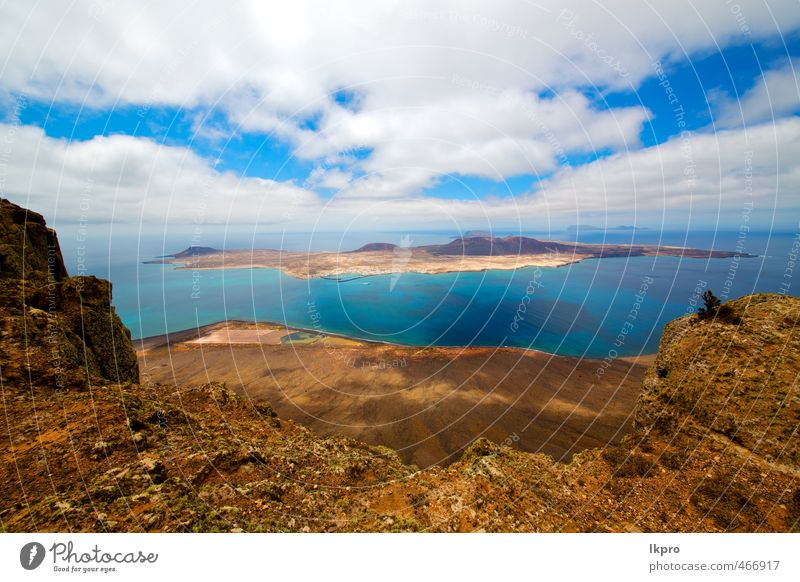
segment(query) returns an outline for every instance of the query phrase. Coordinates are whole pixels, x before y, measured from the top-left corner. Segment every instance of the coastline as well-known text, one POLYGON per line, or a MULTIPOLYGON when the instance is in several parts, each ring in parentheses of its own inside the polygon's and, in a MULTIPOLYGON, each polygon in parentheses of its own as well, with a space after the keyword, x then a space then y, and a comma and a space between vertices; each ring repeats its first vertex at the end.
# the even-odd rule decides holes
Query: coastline
MULTIPOLYGON (((579 356, 558 354, 534 348, 527 348, 512 346, 470 345, 466 346, 452 345, 440 345, 420 346, 380 340, 368 340, 345 334, 298 326, 293 326, 271 321, 261 321, 235 319, 231 320, 222 320, 194 328, 190 328, 153 336, 131 339, 137 352, 145 352, 149 350, 197 340, 223 326, 258 326, 284 328, 290 333, 300 332, 318 335, 322 343, 327 337, 355 342, 364 346, 397 348, 417 351, 436 350, 480 351, 491 350, 523 353, 532 353, 557 358, 587 361, 603 361, 601 357, 579 356)), ((628 362, 649 365, 654 361, 656 352, 622 356, 615 359, 628 362)), ((246 346, 259 345, 259 342, 243 343, 219 342, 211 345, 235 345, 246 346)))
POLYGON ((560 267, 591 259, 597 259, 669 256, 691 259, 729 258, 735 256, 746 258, 754 256, 746 253, 700 249, 680 246, 654 245, 586 244, 574 242, 545 241, 524 237, 474 237, 456 240, 448 244, 413 247, 399 247, 386 243, 371 243, 353 251, 338 251, 298 252, 269 249, 222 250, 209 247, 190 247, 180 252, 143 262, 147 264, 172 264, 178 270, 241 269, 272 268, 299 279, 323 278, 335 280, 345 276, 356 278, 407 273, 434 274, 477 272, 496 270, 514 270, 529 267, 560 267))
POLYGON ((211 376, 252 403, 267 403, 283 418, 304 425, 322 437, 341 435, 395 450, 405 462, 422 468, 453 463, 476 437, 481 436, 530 452, 543 452, 564 463, 584 449, 603 447, 616 442, 633 430, 632 417, 644 374, 656 357, 652 355, 616 359, 611 362, 510 347, 410 347, 310 332, 284 326, 231 320, 133 342, 145 382, 156 386, 203 385, 211 376), (321 339, 300 338, 276 342, 277 334, 283 339, 296 333, 315 334, 321 339))

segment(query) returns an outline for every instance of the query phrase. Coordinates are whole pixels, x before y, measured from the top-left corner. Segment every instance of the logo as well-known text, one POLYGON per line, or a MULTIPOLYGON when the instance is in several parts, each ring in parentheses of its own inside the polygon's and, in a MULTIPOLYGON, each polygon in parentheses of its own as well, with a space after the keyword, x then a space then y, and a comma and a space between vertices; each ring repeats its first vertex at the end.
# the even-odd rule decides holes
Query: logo
POLYGON ((23 546, 20 552, 20 562, 23 568, 27 570, 33 570, 40 566, 45 557, 45 549, 43 545, 37 542, 30 542, 23 546))
POLYGON ((389 290, 392 292, 403 273, 405 267, 409 262, 412 256, 413 252, 411 247, 412 243, 412 238, 408 235, 402 235, 400 241, 399 245, 395 246, 393 250, 392 267, 392 273, 389 290))

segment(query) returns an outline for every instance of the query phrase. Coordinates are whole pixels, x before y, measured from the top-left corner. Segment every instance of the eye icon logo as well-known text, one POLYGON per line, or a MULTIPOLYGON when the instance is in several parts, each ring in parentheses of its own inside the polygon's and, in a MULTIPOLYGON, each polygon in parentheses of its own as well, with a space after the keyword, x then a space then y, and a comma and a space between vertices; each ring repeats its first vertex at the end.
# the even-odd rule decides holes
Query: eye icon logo
POLYGON ((40 566, 45 557, 45 549, 43 545, 37 542, 30 542, 23 546, 20 552, 20 562, 23 568, 27 570, 33 570, 40 566))

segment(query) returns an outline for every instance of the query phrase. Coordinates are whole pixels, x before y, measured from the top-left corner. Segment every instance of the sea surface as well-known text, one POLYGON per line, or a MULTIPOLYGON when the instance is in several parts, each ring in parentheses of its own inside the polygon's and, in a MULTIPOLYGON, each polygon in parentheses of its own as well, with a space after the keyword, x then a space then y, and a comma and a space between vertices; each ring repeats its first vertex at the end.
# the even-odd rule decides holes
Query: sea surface
MULTIPOLYGON (((142 264, 144 260, 186 248, 187 240, 134 237, 93 244, 81 252, 76 241, 61 241, 70 273, 92 274, 112 280, 115 309, 136 338, 160 335, 228 319, 268 321, 363 339, 417 346, 514 346, 564 355, 606 358, 656 352, 664 323, 696 310, 700 294, 707 288, 725 300, 756 292, 786 292, 797 295, 800 287, 800 269, 790 270, 800 243, 796 233, 732 232, 672 232, 646 231, 588 232, 577 238, 582 242, 657 244, 744 251, 758 257, 707 260, 670 257, 645 257, 590 260, 563 267, 430 275, 409 274, 368 277, 343 283, 321 279, 301 280, 271 269, 179 270, 170 265, 142 264)), ((367 242, 409 242, 414 245, 448 242, 455 234, 448 232, 394 233, 352 233, 343 239, 339 234, 242 236, 240 241, 227 235, 224 248, 283 248, 289 250, 351 250, 367 242)), ((576 241, 574 233, 526 234, 542 238, 576 241)), ((210 246, 223 246, 220 241, 202 241, 210 246)))

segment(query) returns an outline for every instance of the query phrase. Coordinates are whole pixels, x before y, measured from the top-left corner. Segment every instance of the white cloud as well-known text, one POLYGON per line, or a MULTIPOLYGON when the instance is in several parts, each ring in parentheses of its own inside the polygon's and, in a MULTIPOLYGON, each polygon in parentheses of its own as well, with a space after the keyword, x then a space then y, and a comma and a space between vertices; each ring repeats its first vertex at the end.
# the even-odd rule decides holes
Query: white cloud
POLYGON ((120 135, 97 137, 87 141, 70 141, 48 137, 37 127, 0 124, 0 139, 12 150, 7 162, 0 167, 0 194, 42 212, 51 220, 60 222, 131 223, 153 227, 197 222, 202 224, 257 223, 286 222, 290 216, 319 206, 319 199, 315 194, 292 183, 255 178, 241 178, 229 172, 220 172, 188 148, 165 146, 148 139, 120 135))
MULTIPOLYGON (((567 91, 552 99, 541 99, 530 93, 483 86, 476 90, 461 77, 441 81, 459 86, 458 93, 431 104, 411 107, 403 105, 402 100, 385 98, 378 105, 369 97, 357 113, 341 108, 331 111, 322 121, 318 132, 305 132, 306 139, 297 150, 298 156, 316 158, 359 147, 371 148, 374 153, 361 164, 363 170, 372 174, 370 183, 389 173, 396 176, 386 185, 388 194, 398 196, 415 192, 400 188, 396 175, 399 168, 411 169, 416 174, 425 173, 423 180, 405 180, 411 187, 420 181, 427 185, 440 175, 457 174, 479 176, 497 180, 521 174, 543 174, 557 168, 559 155, 569 152, 586 152, 608 148, 623 149, 639 146, 640 127, 649 114, 640 106, 600 112, 592 109, 587 98, 573 91, 567 91)), ((360 191, 363 184, 353 184, 360 191)))
MULTIPOLYGON (((0 23, 0 45, 8 60, 2 75, 5 86, 43 97, 105 104, 154 102, 185 106, 214 101, 249 90, 274 111, 292 112, 304 107, 323 108, 329 92, 347 85, 368 89, 372 83, 403 79, 445 78, 456 72, 498 86, 536 89, 591 83, 600 85, 620 84, 620 73, 598 57, 598 49, 621 60, 633 83, 651 73, 651 61, 666 54, 712 47, 741 35, 741 23, 726 3, 698 3, 682 0, 656 6, 619 0, 602 3, 555 0, 532 3, 515 0, 491 2, 452 0, 431 4, 422 0, 369 2, 311 0, 288 3, 238 2, 222 7, 216 2, 171 3, 101 2, 86 0, 69 3, 47 0, 36 4, 6 3, 0 23)), ((800 25, 800 16, 793 2, 770 2, 768 11, 762 2, 751 0, 738 2, 752 38, 784 33, 800 25)), ((425 103, 436 95, 437 87, 425 92, 416 91, 407 99, 425 103)))
MULTIPOLYGON (((48 0, 36 4, 7 3, 0 7, 0 48, 5 57, 0 76, 0 94, 21 93, 46 102, 70 102, 101 109, 134 103, 145 113, 162 105, 225 112, 233 132, 261 132, 297 147, 296 155, 319 163, 306 185, 341 190, 327 205, 297 183, 243 178, 220 171, 187 148, 161 146, 148 140, 119 136, 70 143, 45 137, 39 129, 17 128, 10 163, 2 174, 4 192, 64 220, 80 217, 80 194, 90 183, 93 221, 192 222, 201 199, 211 200, 205 221, 260 222, 299 228, 313 224, 320 213, 333 224, 370 216, 415 225, 430 219, 450 224, 491 220, 540 225, 558 214, 573 223, 576 212, 655 213, 688 203, 711 213, 735 200, 746 140, 753 145, 758 200, 776 199, 779 208, 791 207, 796 179, 796 120, 693 138, 692 151, 697 170, 697 186, 691 194, 683 185, 686 166, 678 139, 640 152, 639 132, 649 113, 643 106, 598 110, 582 95, 581 88, 636 89, 642 79, 652 75, 654 61, 683 58, 701 50, 786 34, 800 26, 800 13, 795 2, 740 0, 735 12, 728 3, 681 0, 667 3, 498 0, 490 3, 477 1, 327 1, 210 3, 60 2, 48 0), (578 169, 564 168, 534 195, 498 200, 432 200, 418 195, 444 175, 469 175, 497 179, 523 174, 544 175, 562 166, 567 154, 611 149, 613 156, 578 169), (344 89, 356 99, 343 104, 333 96, 344 89)), ((788 111, 797 104, 797 86, 789 69, 768 72, 740 103, 748 125, 788 111)), ((218 140, 225 137, 216 118, 213 127, 197 127, 199 134, 218 140)), ((741 113, 724 104, 721 119, 733 125, 741 113)))
MULTIPOLYGON (((0 166, 0 193, 45 214, 56 225, 83 220, 155 227, 190 224, 198 218, 205 225, 297 230, 353 228, 363 230, 436 227, 457 229, 515 227, 534 230, 577 222, 603 222, 604 218, 620 222, 675 225, 697 220, 711 226, 718 220, 737 225, 747 204, 752 202, 754 212, 777 218, 778 225, 792 226, 800 208, 800 117, 746 128, 692 135, 687 143, 679 137, 657 146, 619 154, 575 168, 566 167, 540 183, 537 191, 514 198, 459 200, 394 195, 389 185, 395 182, 404 193, 424 187, 431 174, 401 168, 378 178, 368 176, 345 184, 349 190, 325 200, 293 183, 240 177, 217 170, 189 149, 163 146, 146 139, 122 136, 70 142, 47 137, 36 127, 0 125, 0 141, 14 145, 11 158, 0 166)), ((321 169, 317 174, 321 181, 329 171, 338 185, 348 180, 345 172, 321 169)))
POLYGON ((319 187, 329 189, 341 190, 349 185, 353 179, 352 173, 335 168, 316 167, 309 175, 307 182, 310 187, 319 187))
MULTIPOLYGON (((715 225, 717 221, 738 226, 746 215, 774 219, 777 225, 796 227, 800 201, 800 118, 788 118, 777 122, 711 133, 687 134, 686 138, 677 137, 657 146, 615 155, 576 168, 566 167, 551 178, 540 183, 536 191, 523 196, 493 200, 429 200, 422 198, 407 200, 372 201, 373 211, 360 208, 361 213, 395 217, 396 222, 436 223, 465 228, 484 226, 497 228, 519 225, 524 229, 558 228, 577 221, 602 224, 606 220, 677 228, 690 224, 715 225)), ((346 199, 328 207, 327 213, 356 212, 357 203, 346 199)))
POLYGON ((798 80, 798 69, 800 61, 793 59, 780 68, 765 71, 761 77, 756 80, 756 84, 737 100, 731 98, 727 96, 717 98, 715 105, 718 112, 715 116, 715 122, 722 127, 741 126, 779 118, 788 114, 794 113, 800 109, 800 80, 798 80))
POLYGON ((414 195, 380 178, 406 167, 414 174, 404 182, 430 184, 441 174, 456 173, 492 177, 551 171, 560 148, 571 150, 638 147, 637 135, 647 112, 642 108, 597 112, 573 89, 577 87, 636 88, 641 79, 653 73, 653 62, 742 39, 745 24, 749 40, 783 34, 800 26, 800 13, 793 2, 769 2, 769 11, 757 0, 737 2, 738 13, 724 2, 699 3, 682 0, 657 5, 619 0, 601 3, 555 0, 532 3, 523 0, 426 2, 298 0, 290 3, 238 2, 223 7, 213 2, 142 4, 122 1, 107 3, 88 0, 66 3, 48 0, 36 4, 6 3, 0 10, 0 48, 6 57, 0 85, 5 92, 21 92, 46 101, 66 101, 107 108, 122 104, 214 108, 225 111, 238 130, 270 133, 297 146, 300 157, 324 158, 360 145, 373 150, 359 167, 371 177, 354 184, 353 196, 360 196, 365 183, 389 195, 414 195), (340 105, 332 95, 343 88, 358 96, 356 111, 340 105), (547 132, 529 118, 532 111, 548 122, 547 132), (320 127, 312 132, 303 122, 313 115, 320 127), (548 100, 537 98, 543 91, 557 96, 548 100))
POLYGON ((632 220, 639 216, 650 222, 662 214, 670 221, 688 219, 695 213, 706 219, 720 216, 727 220, 740 218, 747 204, 752 202, 754 210, 777 216, 784 224, 800 211, 800 199, 796 196, 800 188, 800 118, 788 118, 781 121, 738 129, 676 137, 660 145, 623 155, 619 154, 581 167, 562 170, 550 180, 543 183, 540 191, 529 197, 528 204, 541 207, 556 215, 562 214, 576 216, 582 213, 613 214, 627 216, 632 220))

